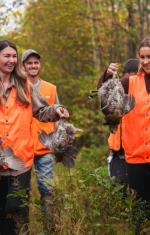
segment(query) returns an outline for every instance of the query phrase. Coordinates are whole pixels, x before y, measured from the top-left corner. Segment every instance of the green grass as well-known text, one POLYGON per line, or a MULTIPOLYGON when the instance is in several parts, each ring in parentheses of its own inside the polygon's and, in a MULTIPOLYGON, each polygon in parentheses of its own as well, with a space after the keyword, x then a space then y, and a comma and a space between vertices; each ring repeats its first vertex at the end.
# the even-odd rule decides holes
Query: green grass
MULTIPOLYGON (((53 234, 62 235, 135 235, 134 228, 131 220, 132 208, 134 203, 130 197, 130 196, 122 200, 122 186, 118 184, 113 180, 110 180, 107 174, 107 168, 106 161, 107 149, 103 148, 103 149, 96 148, 92 150, 87 148, 83 148, 78 157, 75 168, 70 170, 65 168, 60 164, 55 165, 55 176, 53 182, 54 189, 55 191, 53 215, 55 219, 55 230, 53 231, 47 230, 44 226, 42 221, 46 221, 46 218, 42 215, 41 210, 38 192, 36 186, 35 177, 33 173, 32 182, 33 187, 32 194, 32 202, 30 206, 30 225, 31 235, 49 235, 53 234)), ((150 234, 150 226, 148 222, 145 222, 141 230, 141 234, 150 234)))

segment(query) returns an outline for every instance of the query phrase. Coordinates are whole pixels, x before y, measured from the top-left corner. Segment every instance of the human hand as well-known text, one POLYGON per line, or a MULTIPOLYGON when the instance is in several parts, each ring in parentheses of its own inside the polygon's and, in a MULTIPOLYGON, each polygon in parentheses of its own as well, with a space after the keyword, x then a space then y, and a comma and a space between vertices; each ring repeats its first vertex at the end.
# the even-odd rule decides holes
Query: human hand
POLYGON ((117 72, 118 68, 119 68, 118 63, 112 63, 108 66, 107 73, 109 75, 113 75, 117 72))
POLYGON ((56 110, 57 115, 58 114, 61 119, 65 119, 69 118, 69 114, 68 110, 61 106, 62 107, 58 107, 56 110))

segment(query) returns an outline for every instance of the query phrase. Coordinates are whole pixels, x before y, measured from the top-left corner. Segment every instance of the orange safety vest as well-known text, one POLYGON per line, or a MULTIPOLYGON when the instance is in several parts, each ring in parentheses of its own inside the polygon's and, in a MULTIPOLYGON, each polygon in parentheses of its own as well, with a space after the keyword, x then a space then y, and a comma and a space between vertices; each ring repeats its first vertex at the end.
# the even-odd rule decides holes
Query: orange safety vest
POLYGON ((25 165, 25 167, 30 167, 31 165, 32 167, 34 154, 33 149, 33 143, 31 131, 32 113, 32 108, 31 104, 27 106, 27 107, 17 102, 16 97, 16 88, 13 87, 7 100, 6 103, 0 105, 0 135, 3 141, 3 147, 8 146, 12 148, 14 152, 15 155, 19 158, 24 161, 25 165))
MULTIPOLYGON (((49 122, 47 123, 38 121, 37 119, 33 118, 32 123, 32 133, 34 144, 34 152, 35 156, 43 155, 44 154, 48 153, 52 153, 55 151, 47 149, 39 140, 38 136, 40 131, 43 130, 47 133, 51 133, 55 131, 55 122, 49 122)), ((51 105, 52 105, 55 103, 56 97, 56 86, 43 80, 41 80, 39 91, 40 95, 51 105)))
POLYGON ((111 133, 109 136, 108 140, 108 144, 110 149, 116 151, 120 150, 121 146, 121 127, 119 124, 117 130, 115 133, 111 133))
POLYGON ((134 96, 135 97, 135 101, 136 103, 134 109, 127 114, 123 117, 122 132, 122 141, 125 152, 126 159, 128 163, 150 163, 150 96, 147 92, 145 83, 144 74, 137 74, 137 75, 129 77, 129 94, 134 96))

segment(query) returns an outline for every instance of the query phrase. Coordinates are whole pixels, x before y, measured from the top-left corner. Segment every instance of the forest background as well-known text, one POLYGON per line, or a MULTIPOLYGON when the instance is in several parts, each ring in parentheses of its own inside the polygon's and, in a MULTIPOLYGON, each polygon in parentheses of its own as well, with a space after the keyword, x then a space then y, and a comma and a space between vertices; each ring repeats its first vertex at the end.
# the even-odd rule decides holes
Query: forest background
MULTIPOLYGON (((60 102, 70 111, 70 122, 84 131, 81 134, 78 138, 78 143, 80 150, 76 163, 76 167, 71 170, 64 168, 61 164, 57 164, 55 168, 55 177, 54 181, 55 195, 55 210, 56 228, 53 233, 48 232, 42 223, 43 218, 40 209, 39 196, 35 185, 34 172, 33 175, 33 186, 30 210, 30 223, 31 235, 59 234, 60 235, 77 235, 134 234, 134 230, 131 220, 131 211, 133 203, 129 196, 122 201, 121 194, 122 186, 109 179, 107 172, 107 164, 106 160, 108 153, 107 139, 109 132, 108 128, 103 125, 103 116, 99 109, 99 105, 97 99, 90 100, 88 97, 91 90, 96 90, 97 81, 107 66, 110 62, 116 62, 122 64, 129 58, 138 57, 138 43, 145 36, 150 35, 150 4, 149 0, 50 0, 20 0, 14 1, 12 0, 9 6, 6 1, 0 4, 0 19, 1 39, 9 39, 13 41, 17 44, 20 54, 26 49, 32 48, 38 51, 41 55, 42 68, 40 76, 44 79, 57 85, 60 102)), ((146 234, 150 234, 150 225, 145 223, 143 230, 146 234)))

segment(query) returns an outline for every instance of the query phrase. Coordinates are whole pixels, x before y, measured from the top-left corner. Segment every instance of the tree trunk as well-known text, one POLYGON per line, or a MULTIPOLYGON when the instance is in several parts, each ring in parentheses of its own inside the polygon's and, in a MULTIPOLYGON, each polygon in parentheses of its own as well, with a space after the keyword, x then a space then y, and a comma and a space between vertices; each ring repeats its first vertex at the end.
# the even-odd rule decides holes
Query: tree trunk
POLYGON ((136 56, 136 52, 137 46, 136 47, 137 38, 136 27, 135 29, 136 25, 134 17, 135 10, 133 4, 132 0, 131 3, 130 1, 127 6, 128 16, 128 20, 127 18, 128 24, 128 32, 129 30, 128 39, 128 56, 129 58, 133 57, 132 58, 136 56))
POLYGON ((91 32, 92 36, 91 41, 92 39, 93 53, 93 60, 95 65, 95 69, 96 75, 97 76, 99 77, 100 71, 100 55, 99 40, 97 32, 96 21, 94 20, 95 16, 94 12, 93 11, 94 6, 95 2, 94 0, 86 0, 87 7, 87 11, 89 15, 89 19, 91 27, 91 32))

